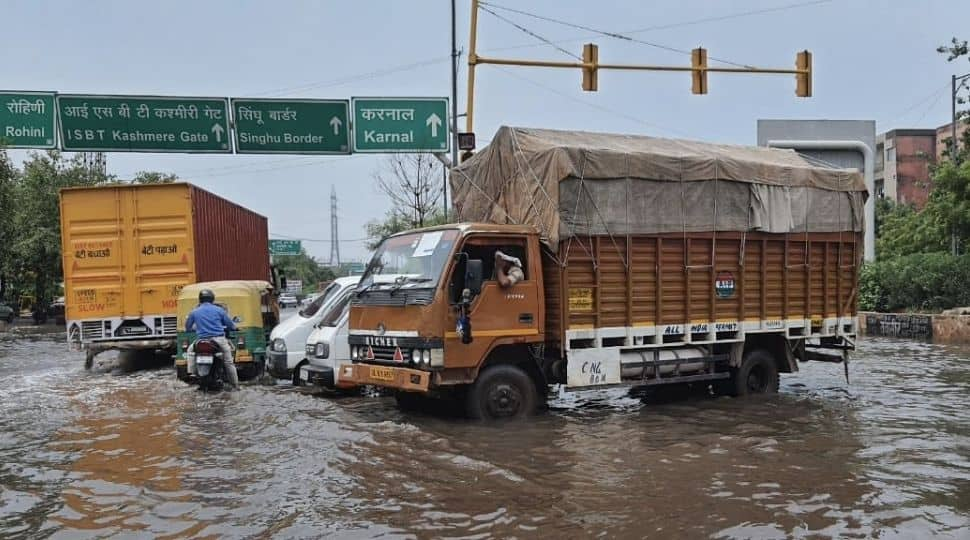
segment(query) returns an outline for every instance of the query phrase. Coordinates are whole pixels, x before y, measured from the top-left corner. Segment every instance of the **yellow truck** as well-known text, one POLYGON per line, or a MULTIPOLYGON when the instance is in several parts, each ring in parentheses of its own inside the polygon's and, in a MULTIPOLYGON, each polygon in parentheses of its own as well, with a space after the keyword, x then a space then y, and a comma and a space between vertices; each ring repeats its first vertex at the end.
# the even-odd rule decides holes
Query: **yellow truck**
POLYGON ((183 286, 196 282, 234 279, 265 280, 270 278, 267 221, 265 217, 188 183, 138 185, 124 184, 64 189, 60 193, 60 210, 63 266, 65 282, 65 315, 68 341, 73 350, 86 350, 86 366, 90 367, 96 354, 109 349, 175 350, 177 334, 177 299, 183 286))

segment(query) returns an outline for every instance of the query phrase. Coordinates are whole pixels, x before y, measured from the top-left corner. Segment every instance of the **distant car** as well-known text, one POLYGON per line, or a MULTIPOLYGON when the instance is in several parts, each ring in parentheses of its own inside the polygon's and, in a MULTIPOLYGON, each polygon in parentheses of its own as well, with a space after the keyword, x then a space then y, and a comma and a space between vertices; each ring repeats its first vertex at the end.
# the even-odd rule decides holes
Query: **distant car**
POLYGON ((13 323, 16 317, 16 313, 14 309, 9 306, 5 304, 0 303, 0 320, 4 320, 8 323, 13 323))
POLYGON ((295 307, 299 305, 299 301, 295 295, 291 293, 282 293, 279 297, 278 302, 281 308, 295 307))
POLYGON ((65 297, 57 297, 50 305, 48 310, 49 316, 54 317, 57 325, 63 325, 66 323, 65 318, 65 297))

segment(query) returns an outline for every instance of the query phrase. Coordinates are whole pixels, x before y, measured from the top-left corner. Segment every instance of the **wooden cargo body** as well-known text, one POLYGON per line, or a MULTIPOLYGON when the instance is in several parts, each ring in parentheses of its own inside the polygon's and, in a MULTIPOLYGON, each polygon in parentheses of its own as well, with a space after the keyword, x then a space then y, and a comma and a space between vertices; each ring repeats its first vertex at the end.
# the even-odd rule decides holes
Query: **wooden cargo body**
POLYGON ((851 319, 856 310, 857 287, 862 241, 859 233, 806 233, 714 232, 704 233, 576 237, 560 241, 558 254, 544 251, 544 278, 547 342, 564 350, 595 347, 636 347, 667 346, 679 343, 709 343, 741 340, 746 332, 783 332, 790 336, 825 336, 856 333, 851 319))

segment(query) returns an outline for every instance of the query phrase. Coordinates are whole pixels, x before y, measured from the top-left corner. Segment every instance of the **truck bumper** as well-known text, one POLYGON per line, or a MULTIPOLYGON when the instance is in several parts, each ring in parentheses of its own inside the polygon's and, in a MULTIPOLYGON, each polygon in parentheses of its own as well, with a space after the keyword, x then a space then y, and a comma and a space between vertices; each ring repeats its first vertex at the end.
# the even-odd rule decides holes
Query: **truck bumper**
POLYGON ((133 339, 106 341, 94 341, 83 344, 84 349, 96 354, 104 351, 113 350, 134 350, 157 349, 174 349, 176 346, 176 337, 169 338, 143 339, 133 339))
POLYGON ((397 367, 362 364, 342 365, 340 377, 342 382, 350 382, 358 386, 368 385, 413 392, 428 392, 431 384, 431 373, 421 370, 397 367))

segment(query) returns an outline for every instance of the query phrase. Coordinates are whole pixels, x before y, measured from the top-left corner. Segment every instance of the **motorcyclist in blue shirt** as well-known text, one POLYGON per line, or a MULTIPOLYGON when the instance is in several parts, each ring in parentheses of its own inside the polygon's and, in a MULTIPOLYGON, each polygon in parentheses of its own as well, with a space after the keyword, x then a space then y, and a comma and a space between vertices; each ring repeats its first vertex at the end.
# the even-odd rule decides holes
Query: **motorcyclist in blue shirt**
POLYGON ((224 368, 231 387, 235 389, 239 388, 238 376, 234 363, 231 345, 224 335, 227 330, 236 332, 237 328, 224 309, 214 303, 216 295, 209 289, 204 289, 199 292, 199 304, 189 315, 186 320, 186 332, 196 331, 197 340, 206 339, 211 340, 218 344, 222 351, 224 368))

